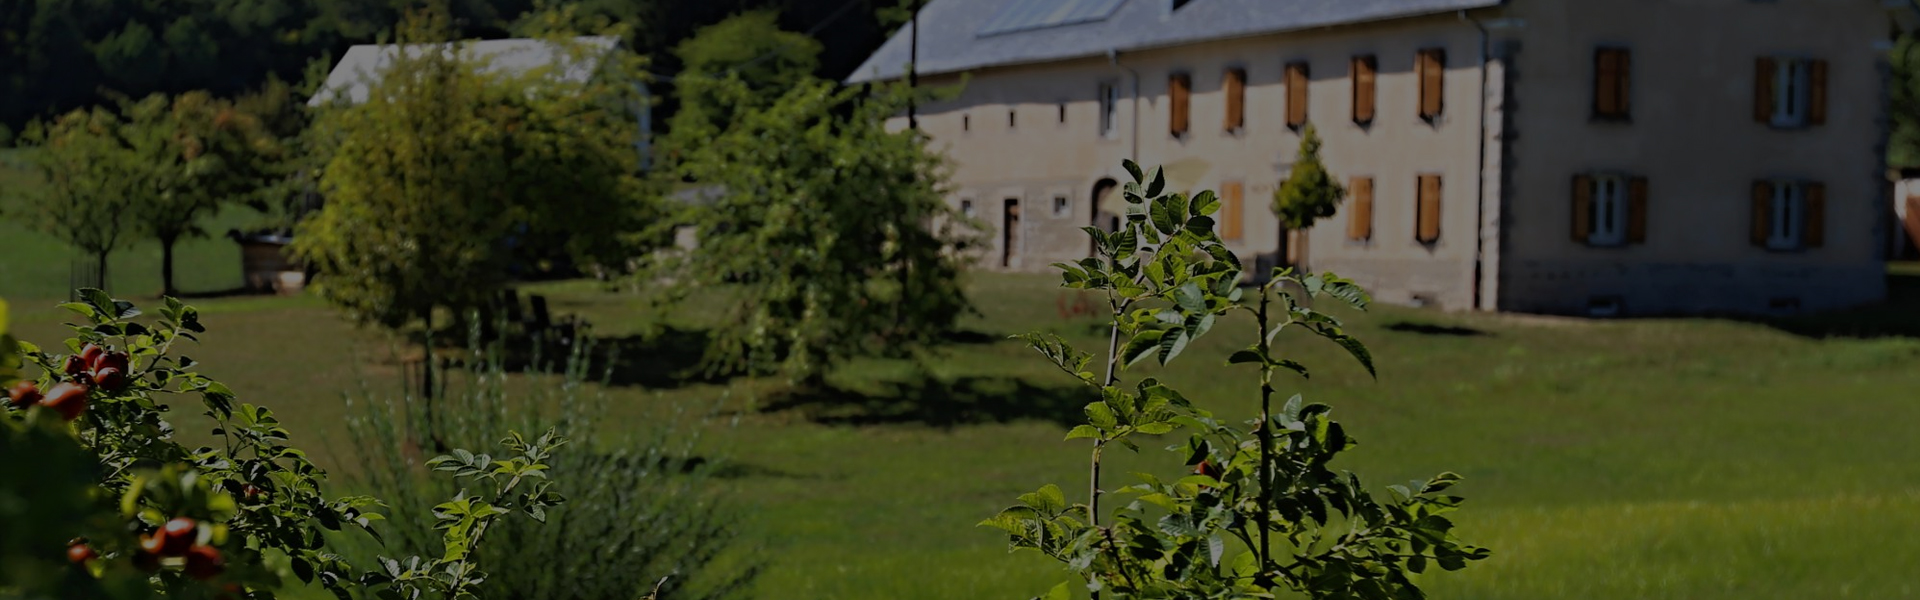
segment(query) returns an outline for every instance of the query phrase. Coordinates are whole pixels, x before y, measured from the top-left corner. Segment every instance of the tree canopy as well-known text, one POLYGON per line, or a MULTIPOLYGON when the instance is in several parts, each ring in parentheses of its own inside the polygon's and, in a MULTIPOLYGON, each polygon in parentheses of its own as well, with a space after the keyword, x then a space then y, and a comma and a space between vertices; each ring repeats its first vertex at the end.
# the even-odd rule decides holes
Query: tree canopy
MULTIPOLYGON (((945 160, 927 149, 925 136, 914 130, 889 131, 885 120, 903 110, 908 92, 898 85, 865 91, 811 78, 789 89, 768 107, 747 110, 708 143, 690 148, 683 165, 686 175, 724 190, 712 205, 692 208, 701 247, 674 266, 673 278, 682 292, 741 282, 708 354, 709 365, 721 371, 775 366, 792 379, 815 384, 833 364, 853 356, 901 353, 942 338, 971 307, 958 282, 966 249, 975 241, 962 232, 963 216, 944 201, 948 191, 945 160)), ((757 92, 737 79, 727 79, 716 87, 723 100, 745 103, 757 92)))

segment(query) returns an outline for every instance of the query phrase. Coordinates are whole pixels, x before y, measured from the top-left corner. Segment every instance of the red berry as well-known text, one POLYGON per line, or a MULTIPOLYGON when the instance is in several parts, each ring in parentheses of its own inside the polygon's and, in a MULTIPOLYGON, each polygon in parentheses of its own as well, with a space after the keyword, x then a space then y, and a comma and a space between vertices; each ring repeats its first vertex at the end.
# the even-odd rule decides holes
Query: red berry
POLYGON ((77 564, 83 563, 98 557, 97 553, 89 546, 85 544, 76 544, 69 547, 67 554, 70 562, 77 564))
POLYGON ((102 355, 94 361, 91 365, 94 369, 106 368, 110 367, 119 369, 123 372, 130 371, 130 357, 127 353, 121 352, 110 352, 102 355))
POLYGON ((68 375, 78 375, 89 370, 89 363, 79 355, 69 355, 65 360, 63 367, 63 372, 68 375))
POLYGON ((125 373, 119 369, 110 366, 95 370, 92 374, 93 381, 102 388, 110 392, 117 392, 125 388, 128 382, 125 373))
POLYGON ((87 395, 90 390, 86 385, 69 382, 63 382, 52 388, 43 401, 42 405, 61 414, 64 419, 70 421, 81 415, 87 409, 87 395))
POLYGON ((87 343, 78 354, 88 367, 92 367, 106 351, 95 343, 87 343))
POLYGON ((21 381, 10 390, 9 397, 16 408, 25 409, 39 402, 43 397, 34 381, 21 381))
POLYGON ((1194 467, 1193 473, 1217 479, 1222 475, 1222 471, 1209 460, 1203 458, 1203 461, 1194 467))
POLYGON ((262 490, 254 485, 248 484, 243 489, 242 494, 245 499, 250 502, 258 501, 263 494, 262 490))
POLYGON ((224 558, 218 549, 210 546, 195 546, 187 551, 185 571, 188 576, 198 580, 204 581, 216 577, 224 570, 224 558))
POLYGON ((198 525, 193 519, 182 517, 177 517, 164 524, 160 530, 156 533, 156 537, 159 541, 159 554, 167 556, 180 556, 188 552, 197 540, 198 534, 198 525))

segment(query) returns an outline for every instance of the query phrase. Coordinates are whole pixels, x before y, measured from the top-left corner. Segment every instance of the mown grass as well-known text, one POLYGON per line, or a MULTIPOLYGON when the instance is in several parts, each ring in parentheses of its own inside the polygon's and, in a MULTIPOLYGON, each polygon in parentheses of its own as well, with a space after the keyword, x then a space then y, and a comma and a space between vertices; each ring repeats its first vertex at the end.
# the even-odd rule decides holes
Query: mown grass
MULTIPOLYGON (((1909 332, 1920 317, 1920 269, 1899 266, 1893 306, 1836 316, 1769 322, 1686 319, 1602 321, 1443 313, 1387 306, 1352 318, 1352 330, 1373 347, 1381 374, 1375 382, 1332 346, 1284 336, 1281 348, 1316 369, 1311 381, 1284 381, 1283 391, 1329 404, 1362 444, 1341 461, 1377 487, 1450 469, 1465 475, 1468 504, 1457 520, 1464 538, 1494 549, 1495 557, 1461 572, 1424 577, 1436 599, 1607 599, 1893 598, 1914 596, 1913 569, 1920 555, 1920 447, 1911 431, 1920 418, 1920 339, 1909 332)), ((1002 538, 973 524, 1042 483, 1058 482, 1084 500, 1085 444, 1060 441, 1087 396, 1007 334, 1033 330, 1056 331, 1084 349, 1104 346, 1095 321, 1058 317, 1053 276, 975 275, 969 286, 986 316, 968 325, 976 333, 916 366, 898 361, 859 361, 834 374, 835 393, 783 399, 775 382, 738 379, 706 383, 670 378, 689 348, 624 337, 662 319, 696 333, 713 314, 653 315, 633 299, 579 281, 537 286, 558 312, 583 314, 627 350, 613 393, 627 423, 658 417, 658 406, 675 401, 716 403, 740 416, 707 437, 710 452, 731 455, 748 467, 728 484, 752 513, 745 527, 773 561, 756 597, 839 599, 1029 598, 1065 577, 1044 558, 1005 554, 1002 538)), ((311 298, 205 300, 208 344, 187 351, 249 400, 275 407, 300 440, 340 439, 341 393, 366 376, 392 386, 384 336, 352 328, 311 298)), ((1224 367, 1224 356, 1252 340, 1243 320, 1229 320, 1169 368, 1128 373, 1159 376, 1218 413, 1252 415, 1258 398, 1252 372, 1224 367)), ((1109 484, 1125 483, 1129 470, 1167 471, 1176 459, 1148 447, 1143 456, 1109 455, 1109 484)), ((24 336, 43 343, 59 337, 58 313, 15 305, 24 336)))

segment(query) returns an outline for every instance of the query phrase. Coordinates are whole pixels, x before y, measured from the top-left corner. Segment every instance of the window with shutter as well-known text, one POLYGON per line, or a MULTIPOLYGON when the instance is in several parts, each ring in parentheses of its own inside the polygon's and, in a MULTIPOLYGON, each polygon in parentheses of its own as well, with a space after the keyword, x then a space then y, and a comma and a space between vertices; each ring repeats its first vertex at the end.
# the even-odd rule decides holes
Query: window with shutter
POLYGON ((1189 129, 1190 77, 1187 73, 1174 73, 1169 80, 1169 94, 1170 134, 1176 137, 1184 135, 1189 129))
POLYGON ((1287 63, 1285 70, 1287 94, 1286 121, 1288 127, 1297 129, 1303 127, 1308 121, 1309 71, 1308 63, 1302 62, 1287 63))
POLYGON ((1377 59, 1372 55, 1354 56, 1351 62, 1352 94, 1352 120, 1357 124, 1365 125, 1371 123, 1375 115, 1377 59))
POLYGON ((1437 175, 1420 175, 1418 181, 1416 240, 1424 245, 1436 243, 1440 235, 1441 209, 1441 177, 1437 175))
POLYGON ((1347 236, 1350 241, 1367 241, 1371 237, 1373 222, 1373 177, 1355 177, 1350 180, 1349 189, 1351 196, 1351 204, 1347 212, 1348 224, 1347 236))
POLYGON ((1628 50, 1621 48, 1598 48, 1595 53, 1595 69, 1593 110, 1595 118, 1606 119, 1627 119, 1630 114, 1630 55, 1628 50))
POLYGON ((1575 176, 1574 205, 1575 240, 1593 246, 1620 246, 1630 241, 1633 215, 1632 208, 1631 179, 1617 174, 1590 174, 1575 176))
POLYGON ((1228 241, 1236 241, 1241 239, 1243 235, 1243 217, 1244 187, 1242 182, 1224 182, 1221 187, 1221 204, 1219 225, 1221 238, 1228 241))
POLYGON ((1758 122, 1778 128, 1791 128, 1825 124, 1828 103, 1827 92, 1828 65, 1826 61, 1796 57, 1774 57, 1759 57, 1756 61, 1756 73, 1754 119, 1758 122))
POLYGON ((1444 92, 1445 50, 1438 48, 1421 49, 1417 56, 1416 65, 1417 77, 1419 81, 1419 117, 1429 121, 1439 118, 1444 108, 1443 98, 1444 92))
POLYGON ((1771 250, 1782 251, 1821 247, 1824 243, 1825 215, 1825 188, 1823 183, 1790 180, 1772 181, 1761 180, 1753 184, 1752 203, 1753 207, 1752 240, 1755 245, 1771 250))
POLYGON ((1226 114, 1224 128, 1229 133, 1237 132, 1243 128, 1245 121, 1245 69, 1232 68, 1225 71, 1223 78, 1223 86, 1226 97, 1226 114))

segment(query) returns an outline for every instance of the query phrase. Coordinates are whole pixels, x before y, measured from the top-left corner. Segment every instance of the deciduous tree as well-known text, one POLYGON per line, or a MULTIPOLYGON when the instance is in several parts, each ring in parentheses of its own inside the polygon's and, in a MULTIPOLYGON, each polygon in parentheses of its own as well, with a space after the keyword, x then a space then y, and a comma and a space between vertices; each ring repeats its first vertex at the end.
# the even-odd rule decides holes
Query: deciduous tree
POLYGON ((1275 193, 1272 208, 1284 228, 1291 230, 1310 229, 1317 220, 1333 216, 1346 195, 1346 189, 1335 181, 1322 162, 1320 156, 1322 142, 1313 126, 1308 124, 1303 132, 1297 159, 1293 164, 1288 178, 1275 193))
MULTIPOLYGON (((973 241, 959 225, 965 218, 948 205, 944 159, 926 148, 926 137, 913 130, 890 131, 884 121, 900 112, 909 92, 897 86, 873 90, 840 89, 830 82, 810 79, 792 88, 768 108, 744 111, 725 131, 686 156, 685 173, 700 182, 720 186, 724 191, 713 205, 695 209, 700 248, 678 263, 674 279, 682 292, 738 280, 744 283, 708 356, 711 367, 726 370, 777 364, 789 377, 815 384, 834 363, 855 355, 901 352, 932 342, 953 329, 970 305, 959 285, 962 256, 973 241)), ((749 102, 754 90, 734 80, 719 88, 725 101, 749 102)))
POLYGON ((317 269, 317 292, 361 321, 398 329, 417 323, 430 332, 435 308, 449 308, 459 315, 485 306, 507 282, 509 265, 516 259, 544 251, 545 241, 579 261, 620 266, 637 238, 646 201, 639 178, 631 79, 639 63, 618 50, 606 54, 553 39, 570 57, 563 64, 516 74, 488 68, 458 43, 448 43, 450 29, 444 11, 416 13, 397 36, 405 46, 371 85, 366 103, 331 107, 318 114, 311 139, 326 159, 318 185, 326 198, 324 208, 300 224, 292 249, 295 256, 317 269), (598 74, 588 80, 559 78, 556 70, 576 67, 588 60, 598 61, 598 74))
POLYGON ((108 281, 108 255, 132 240, 133 208, 140 192, 152 188, 152 170, 128 142, 126 122, 111 110, 99 108, 71 112, 47 122, 35 122, 23 138, 23 145, 35 149, 26 154, 47 184, 25 195, 22 212, 38 228, 62 240, 93 259, 101 282, 108 281))

